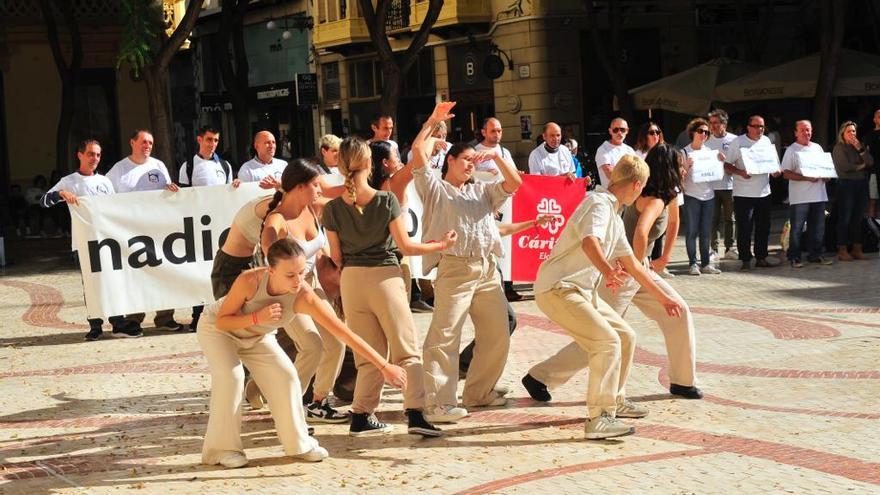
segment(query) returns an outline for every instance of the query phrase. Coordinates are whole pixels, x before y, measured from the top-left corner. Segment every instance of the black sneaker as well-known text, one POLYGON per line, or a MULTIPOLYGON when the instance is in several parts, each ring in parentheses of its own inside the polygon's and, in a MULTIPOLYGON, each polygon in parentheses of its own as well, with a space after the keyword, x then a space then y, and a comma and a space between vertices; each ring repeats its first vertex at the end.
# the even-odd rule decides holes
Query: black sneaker
POLYGON ((375 415, 371 413, 352 413, 351 416, 350 436, 356 437, 382 434, 389 433, 393 430, 393 426, 379 422, 375 415))
POLYGON ((420 299, 410 302, 410 308, 413 313, 428 313, 433 312, 433 307, 426 302, 420 299))
POLYGON ((308 425, 307 430, 309 436, 314 436, 315 431, 314 427, 308 425))
POLYGON ((84 340, 87 341, 96 341, 100 339, 103 333, 102 328, 98 327, 94 327, 85 335, 84 340))
POLYGON ((671 394, 679 396, 688 399, 703 399, 703 394, 701 390, 695 386, 684 386, 675 384, 671 384, 669 389, 671 394))
POLYGON ((112 331, 112 336, 117 337, 134 338, 141 337, 143 334, 141 327, 139 323, 133 321, 129 321, 124 324, 119 326, 115 326, 112 331))
POLYGON ((544 402, 549 402, 552 398, 545 384, 536 379, 529 374, 526 374, 521 381, 529 394, 535 401, 544 402))
POLYGON ((420 435, 424 437, 438 437, 443 435, 443 432, 438 428, 426 420, 421 410, 407 409, 406 414, 408 418, 408 433, 420 435))
POLYGON ((191 333, 195 333, 197 330, 197 326, 200 318, 201 317, 197 316, 193 318, 191 322, 188 326, 188 331, 191 333))
POLYGON ((173 318, 164 322, 159 323, 154 321, 154 325, 156 330, 169 331, 180 331, 185 329, 185 326, 177 322, 173 318))
POLYGON ((315 401, 307 405, 306 410, 306 418, 308 422, 315 423, 343 423, 348 422, 349 418, 347 414, 341 413, 331 407, 326 396, 321 402, 315 401))

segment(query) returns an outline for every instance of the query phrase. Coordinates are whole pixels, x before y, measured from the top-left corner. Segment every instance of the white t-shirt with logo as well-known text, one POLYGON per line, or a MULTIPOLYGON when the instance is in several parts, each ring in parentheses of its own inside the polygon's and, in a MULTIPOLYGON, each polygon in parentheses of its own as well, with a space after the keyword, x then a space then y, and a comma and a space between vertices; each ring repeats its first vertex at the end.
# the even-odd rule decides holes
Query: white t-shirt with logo
POLYGON ((163 162, 152 157, 148 157, 146 162, 139 165, 133 162, 130 158, 126 157, 115 164, 106 175, 112 184, 116 193, 139 191, 161 190, 172 182, 167 169, 163 162))
MULTIPOLYGON (((733 177, 733 197, 739 197, 763 198, 771 194, 771 190, 769 182, 769 174, 754 174, 748 179, 735 175, 733 177)), ((746 170, 741 157, 741 150, 750 148, 755 145, 768 146, 773 147, 773 145, 766 136, 762 136, 756 141, 751 140, 748 135, 744 134, 731 141, 728 152, 725 157, 725 162, 733 164, 737 169, 746 170)))
MULTIPOLYGON (((703 201, 714 199, 714 189, 711 182, 694 183, 692 173, 687 173, 683 181, 682 190, 683 194, 690 197, 703 201)), ((690 144, 682 149, 686 160, 694 150, 690 144)))
MULTIPOLYGON (((705 142, 705 146, 711 150, 720 151, 727 157, 730 144, 737 137, 735 134, 727 132, 723 137, 719 138, 712 134, 709 139, 705 142)), ((723 178, 717 181, 710 182, 714 190, 733 190, 733 178, 731 174, 725 173, 723 178)))
MULTIPOLYGON (((498 144, 494 146, 486 146, 481 143, 474 146, 475 151, 480 152, 491 151, 501 149, 501 155, 503 159, 513 165, 514 163, 513 159, 509 151, 505 148, 498 144)), ((501 173, 493 159, 489 159, 475 165, 475 170, 487 172, 496 171, 501 173)))
POLYGON ((609 141, 606 140, 598 149, 595 156, 595 162, 598 168, 599 172, 600 185, 607 187, 610 183, 610 177, 606 176, 602 168, 603 165, 609 165, 613 168, 619 159, 625 155, 636 155, 636 153, 631 147, 624 143, 618 145, 614 145, 609 141))
POLYGON ((255 158, 243 164, 238 173, 238 177, 241 182, 259 182, 266 177, 271 176, 280 181, 283 172, 287 165, 286 161, 275 158, 268 164, 264 164, 255 158))
POLYGON ((193 163, 192 169, 193 173, 192 181, 188 176, 187 171, 188 162, 184 162, 181 166, 179 172, 179 183, 194 186, 208 186, 232 183, 231 170, 228 178, 222 162, 212 159, 204 159, 196 153, 192 159, 193 163))
MULTIPOLYGON (((78 197, 89 196, 95 196, 112 194, 115 192, 112 182, 106 177, 97 173, 88 176, 75 172, 64 177, 45 194, 43 201, 43 206, 50 206, 55 203, 49 203, 46 198, 53 193, 62 191, 66 191, 71 193, 78 197)), ((72 241, 71 250, 75 252, 75 231, 71 238, 72 241)))
MULTIPOLYGON (((825 181, 821 179, 815 182, 789 180, 789 202, 791 205, 817 202, 823 202, 828 201, 828 199, 825 181)), ((819 153, 825 153, 820 144, 810 142, 807 147, 794 142, 785 151, 781 164, 781 169, 800 173, 800 166, 798 153, 802 152, 819 153)))
POLYGON ((529 173, 534 175, 557 176, 567 173, 574 173, 575 169, 574 162, 570 150, 565 146, 559 146, 554 153, 547 150, 545 144, 541 144, 530 153, 529 160, 529 173))

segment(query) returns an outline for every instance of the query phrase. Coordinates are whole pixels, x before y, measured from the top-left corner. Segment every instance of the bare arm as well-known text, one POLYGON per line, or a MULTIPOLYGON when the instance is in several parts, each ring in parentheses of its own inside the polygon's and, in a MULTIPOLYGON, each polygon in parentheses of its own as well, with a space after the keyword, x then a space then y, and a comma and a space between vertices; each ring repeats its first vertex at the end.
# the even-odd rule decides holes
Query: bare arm
POLYGON ((430 138, 436 125, 443 121, 453 118, 454 114, 449 113, 456 103, 454 102, 441 102, 436 104, 434 109, 431 115, 423 125, 420 131, 413 140, 411 148, 411 159, 406 168, 408 168, 410 173, 409 179, 411 180, 411 170, 414 168, 422 168, 428 163, 433 150, 435 140, 430 138))
POLYGON ((389 230, 395 242, 402 253, 408 256, 416 256, 441 251, 454 245, 458 234, 454 231, 447 232, 443 240, 438 242, 421 243, 412 241, 407 233, 403 215, 400 215, 389 224, 389 230))
POLYGON ((652 227, 662 212, 665 206, 660 198, 646 198, 643 200, 639 199, 633 207, 641 205, 642 209, 640 213, 638 221, 636 225, 632 241, 633 256, 639 260, 644 259, 647 255, 648 235, 652 227))
POLYGON ((501 237, 508 236, 530 229, 534 227, 547 225, 553 218, 553 215, 547 215, 543 214, 537 216, 534 220, 512 223, 496 223, 501 237))
POLYGON ((606 258, 601 248, 600 242, 598 238, 592 236, 588 236, 582 240, 581 247, 593 266, 597 268, 606 280, 606 284, 612 291, 623 285, 624 281, 629 276, 619 268, 611 264, 606 258))
POLYGON ((241 311, 247 299, 252 298, 257 290, 260 279, 265 269, 257 269, 245 272, 238 276, 224 299, 218 312, 215 324, 217 329, 227 331, 244 329, 256 323, 264 323, 281 320, 281 306, 277 303, 268 305, 253 313, 242 313, 241 311))
POLYGON ((288 231, 286 222, 283 216, 279 213, 271 213, 265 220, 261 234, 261 246, 264 256, 268 256, 268 249, 276 240, 286 238, 288 235, 288 231))
POLYGON ((508 162, 502 157, 503 152, 497 151, 493 157, 493 160, 504 178, 503 187, 506 192, 510 194, 514 193, 522 184, 523 180, 521 176, 518 172, 513 163, 508 162))
POLYGON ((325 230, 328 238, 328 242, 330 249, 330 255, 332 260, 337 267, 342 267, 343 259, 341 249, 341 243, 337 232, 330 230, 325 230))

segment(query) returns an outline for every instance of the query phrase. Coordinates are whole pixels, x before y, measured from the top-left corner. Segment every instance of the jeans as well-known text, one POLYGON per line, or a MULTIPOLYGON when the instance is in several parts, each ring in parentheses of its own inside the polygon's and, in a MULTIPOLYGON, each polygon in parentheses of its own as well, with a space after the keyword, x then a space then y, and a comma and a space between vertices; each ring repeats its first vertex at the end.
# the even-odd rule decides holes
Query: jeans
POLYGON ((791 205, 790 210, 790 221, 789 246, 787 257, 789 261, 800 261, 802 252, 801 241, 804 222, 807 226, 807 248, 809 260, 817 260, 823 253, 823 242, 825 223, 825 202, 814 202, 791 205))
POLYGON ((749 262, 752 258, 751 245, 752 231, 754 230, 755 257, 760 260, 766 258, 768 254, 768 243, 771 219, 771 195, 762 198, 744 197, 734 197, 734 205, 735 219, 737 226, 737 246, 739 253, 739 259, 744 262, 749 262))
POLYGON ((718 235, 723 233, 725 251, 733 248, 734 238, 734 224, 733 199, 731 190, 715 190, 715 208, 714 212, 711 238, 712 248, 715 251, 720 253, 718 235))
POLYGON ((864 179, 851 180, 847 179, 839 179, 837 186, 837 246, 842 247, 862 243, 862 224, 866 214, 868 198, 868 181, 864 179))
POLYGON ((684 195, 684 207, 686 222, 685 226, 686 240, 686 249, 690 266, 696 264, 696 245, 697 239, 699 236, 699 242, 701 266, 706 267, 710 262, 710 240, 714 206, 714 198, 703 201, 687 195, 684 195))

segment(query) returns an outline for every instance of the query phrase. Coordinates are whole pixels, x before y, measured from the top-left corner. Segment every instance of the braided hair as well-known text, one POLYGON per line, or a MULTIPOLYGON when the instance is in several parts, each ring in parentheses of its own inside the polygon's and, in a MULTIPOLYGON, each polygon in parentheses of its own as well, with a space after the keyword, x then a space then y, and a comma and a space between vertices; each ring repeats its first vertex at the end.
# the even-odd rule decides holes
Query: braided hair
POLYGON ((357 204, 357 189, 354 181, 354 177, 357 172, 366 169, 370 170, 371 162, 371 153, 370 146, 362 139, 355 136, 344 138, 340 145, 339 152, 339 168, 345 177, 345 187, 352 204, 359 212, 363 213, 363 208, 357 204))

